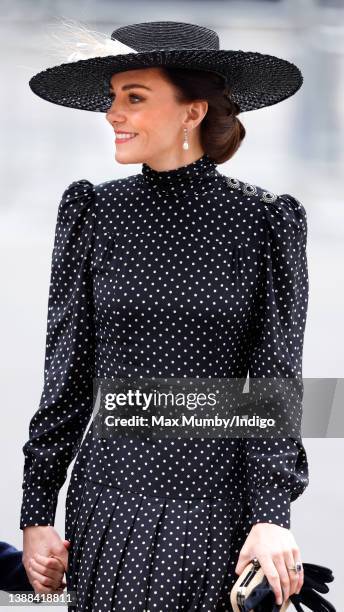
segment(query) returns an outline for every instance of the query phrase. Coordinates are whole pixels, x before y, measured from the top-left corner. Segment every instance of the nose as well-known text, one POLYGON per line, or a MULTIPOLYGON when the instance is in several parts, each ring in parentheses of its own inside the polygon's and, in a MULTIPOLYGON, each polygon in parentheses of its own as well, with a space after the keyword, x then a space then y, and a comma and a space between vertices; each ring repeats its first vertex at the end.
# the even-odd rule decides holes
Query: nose
POLYGON ((106 118, 108 122, 112 125, 116 122, 120 123, 124 120, 125 122, 125 118, 124 114, 119 111, 117 106, 115 104, 115 100, 113 100, 111 105, 107 111, 106 114, 106 118))

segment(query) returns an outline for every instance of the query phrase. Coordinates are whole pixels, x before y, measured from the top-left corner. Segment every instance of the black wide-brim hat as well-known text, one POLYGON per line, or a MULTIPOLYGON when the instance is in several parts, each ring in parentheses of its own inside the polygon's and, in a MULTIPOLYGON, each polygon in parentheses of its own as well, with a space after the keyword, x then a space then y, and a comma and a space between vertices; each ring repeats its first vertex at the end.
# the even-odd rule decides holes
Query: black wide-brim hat
POLYGON ((290 61, 271 55, 248 51, 220 49, 219 37, 215 31, 200 25, 170 21, 154 21, 122 26, 112 32, 111 37, 107 37, 103 45, 94 45, 91 51, 83 50, 87 43, 78 43, 80 51, 70 55, 67 62, 44 70, 33 76, 29 82, 30 89, 43 99, 56 104, 73 108, 92 111, 105 112, 111 107, 112 99, 109 95, 110 80, 112 75, 119 72, 157 66, 169 66, 214 72, 224 78, 224 86, 229 89, 231 99, 237 104, 241 112, 254 110, 279 103, 296 93, 303 83, 303 79, 300 69, 290 61))

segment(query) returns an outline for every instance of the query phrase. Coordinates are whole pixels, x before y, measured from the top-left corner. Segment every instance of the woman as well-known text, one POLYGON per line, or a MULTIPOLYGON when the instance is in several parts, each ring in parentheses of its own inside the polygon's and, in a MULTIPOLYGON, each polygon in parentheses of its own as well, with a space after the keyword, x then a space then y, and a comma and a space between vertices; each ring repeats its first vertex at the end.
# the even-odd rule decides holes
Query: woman
POLYGON ((53 550, 66 564, 66 549, 53 527, 58 494, 73 456, 77 456, 67 494, 66 537, 70 542, 67 579, 68 588, 77 594, 76 610, 230 610, 229 592, 237 576, 254 556, 258 557, 280 603, 302 587, 303 573, 299 549, 290 530, 290 505, 308 485, 308 464, 301 438, 252 439, 248 437, 153 440, 97 437, 90 426, 82 444, 81 440, 93 411, 93 378, 137 379, 156 377, 225 378, 291 378, 300 382, 308 292, 305 208, 290 194, 280 196, 221 174, 216 166, 232 157, 246 133, 236 114, 280 102, 297 91, 303 80, 297 67, 287 61, 250 52, 220 50, 216 32, 198 25, 173 22, 154 22, 120 27, 103 43, 86 36, 64 64, 39 73, 29 81, 33 91, 46 100, 66 106, 102 112, 116 134, 115 159, 121 164, 142 163, 142 173, 96 185, 85 179, 73 182, 64 192, 58 211, 50 290, 44 387, 39 409, 33 417, 26 445, 21 526, 24 531, 24 552, 28 559, 36 552, 53 550))

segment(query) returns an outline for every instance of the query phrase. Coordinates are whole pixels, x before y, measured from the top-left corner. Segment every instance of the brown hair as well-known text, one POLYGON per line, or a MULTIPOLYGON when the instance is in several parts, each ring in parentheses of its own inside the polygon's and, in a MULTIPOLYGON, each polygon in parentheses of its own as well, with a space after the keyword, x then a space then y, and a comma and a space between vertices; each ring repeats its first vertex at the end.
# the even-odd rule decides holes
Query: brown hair
POLYGON ((218 164, 225 162, 232 157, 239 147, 246 133, 244 126, 236 116, 240 111, 239 107, 230 97, 230 91, 225 85, 224 79, 215 73, 205 71, 166 66, 161 66, 162 74, 175 86, 177 94, 177 100, 181 102, 190 102, 197 99, 208 100, 208 110, 200 125, 200 143, 205 152, 218 164))

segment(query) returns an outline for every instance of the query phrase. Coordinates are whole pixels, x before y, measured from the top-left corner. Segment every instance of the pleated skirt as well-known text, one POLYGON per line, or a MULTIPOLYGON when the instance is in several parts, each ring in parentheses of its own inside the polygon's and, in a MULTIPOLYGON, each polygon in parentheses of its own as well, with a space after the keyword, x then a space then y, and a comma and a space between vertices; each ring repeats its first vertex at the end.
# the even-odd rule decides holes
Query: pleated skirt
POLYGON ((67 576, 67 590, 75 593, 77 603, 68 609, 77 612, 147 612, 177 611, 188 612, 200 611, 205 612, 231 611, 229 593, 237 577, 234 571, 240 550, 246 535, 243 520, 243 507, 239 500, 210 498, 198 499, 177 499, 166 497, 150 497, 138 492, 132 492, 83 479, 70 483, 67 496, 66 519, 66 537, 71 543, 67 576))

